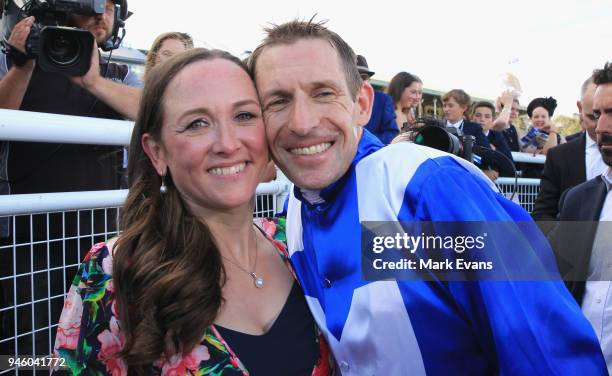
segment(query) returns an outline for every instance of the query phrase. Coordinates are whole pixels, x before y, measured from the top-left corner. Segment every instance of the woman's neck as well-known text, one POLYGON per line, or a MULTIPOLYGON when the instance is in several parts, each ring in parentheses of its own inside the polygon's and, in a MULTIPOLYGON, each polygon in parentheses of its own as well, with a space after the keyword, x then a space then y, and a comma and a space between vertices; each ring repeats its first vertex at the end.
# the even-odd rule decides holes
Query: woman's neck
POLYGON ((207 224, 222 255, 230 259, 243 265, 251 265, 254 257, 254 248, 257 236, 252 217, 252 209, 250 206, 245 210, 238 210, 230 212, 219 212, 211 213, 202 219, 207 224))

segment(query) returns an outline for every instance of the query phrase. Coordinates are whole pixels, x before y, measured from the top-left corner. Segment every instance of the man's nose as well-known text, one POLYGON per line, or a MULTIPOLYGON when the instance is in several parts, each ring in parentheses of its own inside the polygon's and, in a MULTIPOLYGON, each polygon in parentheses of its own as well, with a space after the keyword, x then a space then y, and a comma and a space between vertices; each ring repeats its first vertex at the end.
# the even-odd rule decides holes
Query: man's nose
POLYGON ((298 135, 303 136, 308 134, 312 128, 315 128, 318 124, 318 120, 315 112, 315 108, 308 102, 307 98, 301 97, 295 97, 293 103, 293 105, 291 109, 289 122, 288 126, 291 131, 298 135))

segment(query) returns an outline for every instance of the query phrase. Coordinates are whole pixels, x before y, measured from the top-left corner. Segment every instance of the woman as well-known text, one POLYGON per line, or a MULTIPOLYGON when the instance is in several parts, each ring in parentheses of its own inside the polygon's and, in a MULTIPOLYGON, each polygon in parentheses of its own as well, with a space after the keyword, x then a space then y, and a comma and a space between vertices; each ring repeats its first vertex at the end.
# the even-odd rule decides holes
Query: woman
POLYGON ((556 100, 551 97, 546 98, 536 98, 530 102, 527 108, 527 112, 532 124, 527 133, 521 140, 522 148, 523 151, 546 155, 549 149, 561 143, 561 138, 557 132, 555 126, 551 123, 551 118, 557 106, 556 100))
POLYGON ((422 82, 418 76, 405 72, 400 72, 393 77, 386 92, 392 97, 395 108, 396 122, 401 132, 404 123, 410 126, 414 125, 416 118, 416 110, 422 99, 422 82))
POLYGON ((273 242, 252 224, 253 195, 268 160, 262 116, 255 87, 243 64, 236 58, 224 52, 192 48, 152 70, 145 86, 132 138, 129 165, 130 190, 122 215, 122 233, 118 240, 96 245, 87 255, 69 292, 59 324, 56 342, 56 355, 64 357, 74 374, 86 368, 90 374, 221 374, 225 375, 308 374, 328 374, 329 364, 325 342, 320 341, 303 295, 281 257, 282 245, 273 242))
POLYGON ((179 53, 194 47, 193 39, 189 34, 180 32, 167 32, 161 34, 155 39, 148 52, 145 63, 145 75, 156 65, 166 60, 179 53))

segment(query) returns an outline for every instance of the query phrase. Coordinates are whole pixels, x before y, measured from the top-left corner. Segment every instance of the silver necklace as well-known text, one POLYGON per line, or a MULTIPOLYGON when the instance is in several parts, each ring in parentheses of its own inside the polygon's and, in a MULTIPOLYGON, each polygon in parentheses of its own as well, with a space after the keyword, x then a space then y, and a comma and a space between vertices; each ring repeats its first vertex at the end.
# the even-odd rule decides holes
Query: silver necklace
POLYGON ((258 247, 257 243, 256 234, 255 235, 255 260, 253 268, 253 271, 249 272, 236 262, 230 259, 222 254, 221 255, 224 259, 244 272, 248 274, 253 278, 253 282, 256 288, 261 289, 264 287, 264 279, 256 274, 256 270, 258 253, 258 247))

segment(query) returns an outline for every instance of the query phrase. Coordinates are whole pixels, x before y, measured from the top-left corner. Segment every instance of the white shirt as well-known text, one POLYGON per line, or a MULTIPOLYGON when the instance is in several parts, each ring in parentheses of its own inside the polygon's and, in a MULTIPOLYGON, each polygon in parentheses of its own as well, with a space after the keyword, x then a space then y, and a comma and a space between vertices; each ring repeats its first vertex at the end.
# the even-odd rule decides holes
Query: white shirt
POLYGON ((608 190, 600 216, 589 265, 588 277, 582 307, 583 312, 593 327, 600 342, 609 373, 612 374, 612 282, 607 280, 612 273, 612 167, 608 167, 606 172, 602 176, 608 190))
POLYGON ((607 171, 608 167, 603 160, 599 149, 596 143, 588 134, 586 134, 585 153, 586 180, 590 180, 597 176, 601 175, 607 171))
POLYGON ((450 123, 447 119, 446 124, 446 126, 449 127, 453 127, 458 129, 463 130, 463 127, 464 119, 460 119, 459 121, 455 123, 450 123))

